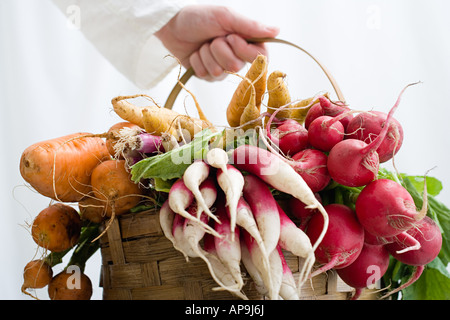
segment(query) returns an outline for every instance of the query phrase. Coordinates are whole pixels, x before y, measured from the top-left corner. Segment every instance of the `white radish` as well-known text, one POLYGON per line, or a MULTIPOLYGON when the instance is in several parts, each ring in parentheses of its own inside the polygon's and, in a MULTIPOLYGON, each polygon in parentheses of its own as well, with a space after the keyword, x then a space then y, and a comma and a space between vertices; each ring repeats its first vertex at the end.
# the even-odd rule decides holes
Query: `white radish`
POLYGON ((302 287, 303 283, 307 280, 315 261, 315 257, 309 237, 299 228, 295 224, 285 213, 277 202, 278 211, 280 216, 280 237, 279 244, 281 248, 289 251, 296 256, 303 259, 303 264, 299 273, 298 288, 302 287))
MULTIPOLYGON (((200 192, 202 196, 205 201, 206 206, 211 209, 217 198, 217 189, 216 184, 213 178, 212 177, 208 177, 200 186, 200 192)), ((201 215, 204 211, 201 205, 197 205, 197 217, 199 220, 201 215)))
POLYGON ((256 289, 261 295, 266 296, 269 294, 268 290, 258 269, 254 263, 250 254, 249 250, 246 245, 244 240, 242 238, 240 242, 241 244, 241 260, 248 274, 252 279, 256 289))
POLYGON ((231 231, 234 232, 236 224, 236 219, 238 202, 242 195, 244 184, 244 178, 242 174, 239 170, 235 168, 231 165, 227 165, 226 171, 220 168, 217 172, 217 181, 219 185, 224 192, 226 197, 226 206, 228 207, 230 215, 230 223, 231 231))
POLYGON ((202 208, 205 213, 216 221, 220 223, 220 222, 215 215, 211 213, 210 209, 208 208, 202 195, 200 191, 200 187, 201 183, 205 181, 209 175, 210 171, 210 168, 208 164, 201 160, 196 160, 188 166, 183 175, 183 180, 185 185, 193 194, 197 202, 202 208))
POLYGON ((215 230, 223 236, 221 238, 215 237, 214 242, 216 251, 219 258, 222 262, 229 270, 233 277, 236 281, 240 290, 243 286, 243 281, 240 268, 241 256, 239 236, 239 230, 231 231, 230 225, 230 221, 228 217, 224 206, 223 205, 223 199, 219 199, 216 208, 218 216, 222 224, 215 223, 215 230))

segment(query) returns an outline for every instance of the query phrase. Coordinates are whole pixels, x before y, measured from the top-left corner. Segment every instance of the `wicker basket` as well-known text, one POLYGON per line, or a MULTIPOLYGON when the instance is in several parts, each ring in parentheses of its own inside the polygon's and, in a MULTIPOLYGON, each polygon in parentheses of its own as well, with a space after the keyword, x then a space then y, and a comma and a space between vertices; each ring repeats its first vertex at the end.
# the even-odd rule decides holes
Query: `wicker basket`
MULTIPOLYGON (((238 299, 228 292, 212 290, 217 285, 212 278, 204 261, 199 258, 192 258, 187 262, 182 254, 173 248, 172 243, 164 236, 160 227, 158 211, 153 210, 136 213, 131 213, 123 215, 115 219, 107 233, 101 240, 102 267, 101 274, 101 285, 103 289, 103 299, 108 300, 227 300, 238 299)), ((301 299, 341 300, 347 299, 352 290, 339 279, 335 272, 329 272, 315 277, 302 288, 301 299)), ((246 269, 242 266, 246 283, 243 290, 249 299, 256 300, 267 298, 257 292, 250 277, 244 273, 246 269)), ((288 264, 295 276, 298 272, 298 258, 288 252, 284 252, 288 264)), ((359 299, 376 299, 376 290, 366 290, 359 299)))
MULTIPOLYGON (((157 209, 142 212, 126 214, 116 218, 101 241, 102 266, 101 275, 101 285, 103 289, 103 298, 107 300, 173 300, 228 300, 237 298, 227 291, 218 291, 212 289, 219 286, 213 280, 205 263, 199 258, 192 258, 187 262, 182 254, 173 247, 171 242, 164 236, 160 227, 159 218, 157 209)), ((345 300, 354 289, 349 287, 332 271, 325 274, 318 275, 304 285, 301 291, 301 299, 345 300)), ((250 42, 272 42, 284 44, 298 49, 312 58, 319 66, 325 74, 332 85, 339 99, 345 101, 342 93, 330 72, 314 57, 304 49, 285 40, 269 38, 249 39, 250 42)), ((246 273, 243 277, 246 281, 243 291, 249 299, 258 300, 267 298, 257 292, 250 277, 246 273)), ((298 277, 299 265, 298 258, 288 252, 284 252, 286 260, 294 275, 298 277)), ((178 82, 166 101, 164 107, 171 109, 182 87, 178 82)), ((376 299, 376 291, 366 289, 359 299, 376 299)), ((194 73, 190 67, 180 79, 181 84, 185 84, 194 73)), ((241 270, 245 273, 245 269, 243 265, 241 270)))

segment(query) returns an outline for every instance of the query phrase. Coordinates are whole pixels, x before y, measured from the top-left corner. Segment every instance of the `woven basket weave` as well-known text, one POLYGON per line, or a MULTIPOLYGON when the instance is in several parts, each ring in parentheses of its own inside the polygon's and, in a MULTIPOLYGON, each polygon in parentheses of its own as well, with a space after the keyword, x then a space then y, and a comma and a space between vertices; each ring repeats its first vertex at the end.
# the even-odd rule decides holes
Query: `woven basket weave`
MULTIPOLYGON (((213 290, 217 285, 212 278, 204 261, 199 258, 192 258, 187 262, 182 254, 173 248, 172 244, 163 234, 159 224, 159 215, 157 210, 150 210, 137 213, 130 213, 117 217, 101 240, 102 267, 101 274, 101 285, 103 289, 103 299, 108 300, 227 300, 238 299, 228 292, 213 290)), ((317 276, 303 286, 300 299, 345 300, 353 289, 347 286, 337 277, 335 272, 329 272, 317 276)), ((242 266, 246 283, 243 290, 250 300, 267 299, 257 292, 250 277, 244 273, 246 269, 242 266)), ((298 258, 288 252, 284 252, 287 262, 295 277, 298 275, 298 258)), ((366 290, 359 299, 376 299, 376 290, 366 290)))
MULTIPOLYGON (((160 227, 159 218, 157 209, 136 213, 130 213, 116 217, 106 234, 101 239, 101 249, 102 259, 101 282, 104 299, 131 300, 185 299, 194 300, 228 300, 237 298, 227 291, 212 290, 219 286, 214 282, 204 261, 199 258, 192 258, 187 262, 182 254, 173 247, 171 242, 164 236, 160 227)), ((304 285, 301 291, 301 299, 343 300, 348 298, 353 289, 344 284, 333 270, 315 277, 304 285)), ((304 49, 294 44, 284 40, 271 38, 248 39, 249 42, 271 42, 284 44, 298 49, 312 58, 319 66, 325 74, 333 87, 340 101, 345 101, 342 92, 331 74, 317 59, 304 49)), ((243 291, 249 299, 267 299, 257 292, 250 277, 245 274, 244 278, 246 282, 243 291)), ((299 266, 298 258, 288 252, 284 252, 285 258, 294 276, 298 278, 299 266)), ((163 107, 171 109, 182 87, 177 82, 163 107)), ((359 299, 376 299, 376 291, 366 289, 359 299)), ((194 73, 190 67, 180 79, 181 84, 185 84, 194 73)), ((244 265, 241 270, 245 272, 244 265)))

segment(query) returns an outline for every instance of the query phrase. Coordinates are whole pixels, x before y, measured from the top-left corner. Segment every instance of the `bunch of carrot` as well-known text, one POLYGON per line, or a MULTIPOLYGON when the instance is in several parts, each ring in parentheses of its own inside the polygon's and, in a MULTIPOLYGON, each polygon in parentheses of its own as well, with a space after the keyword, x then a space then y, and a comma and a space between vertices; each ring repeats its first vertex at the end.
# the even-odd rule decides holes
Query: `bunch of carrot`
MULTIPOLYGON (((205 149, 168 182, 168 192, 155 191, 151 175, 135 177, 132 173, 143 161, 173 152, 191 144, 206 130, 219 131, 205 116, 194 96, 199 118, 188 116, 159 106, 147 95, 121 96, 111 99, 114 110, 124 121, 116 124, 103 134, 79 133, 34 144, 24 151, 20 163, 20 170, 23 177, 34 189, 51 200, 51 205, 36 216, 32 228, 33 240, 49 254, 40 259, 32 261, 25 267, 23 290, 48 286, 50 299, 89 299, 92 289, 89 279, 83 273, 83 290, 68 290, 60 277, 67 276, 67 268, 76 264, 83 272, 86 261, 98 247, 98 239, 105 234, 116 217, 148 204, 158 207, 161 228, 164 234, 188 261, 192 258, 202 258, 220 290, 226 290, 243 299, 247 299, 243 289, 247 273, 260 292, 272 299, 299 299, 304 281, 329 269, 342 270, 342 278, 357 290, 357 294, 368 285, 367 262, 385 271, 391 254, 416 251, 423 247, 412 230, 434 228, 424 222, 426 211, 426 193, 423 210, 417 212, 410 198, 404 195, 410 214, 396 213, 397 223, 393 224, 391 217, 384 217, 385 225, 377 226, 366 206, 379 206, 368 195, 375 191, 363 191, 355 207, 329 200, 328 191, 340 186, 347 188, 375 188, 380 163, 392 159, 402 144, 403 133, 400 124, 393 117, 398 101, 389 114, 351 110, 344 102, 331 100, 327 94, 296 101, 292 99, 284 79, 286 75, 278 70, 268 74, 267 57, 260 55, 254 61, 235 91, 227 108, 226 116, 229 126, 207 143, 205 149), (58 276, 52 276, 52 267, 61 261, 61 257, 78 245, 69 264, 58 276), (295 276, 286 263, 285 252, 299 257, 301 271, 295 276), (138 106, 128 101, 141 96, 151 101, 150 106, 138 106), (406 238, 412 246, 400 249, 394 246, 406 238), (267 98, 266 111, 262 110, 265 94, 267 98), (387 225, 395 225, 387 233, 387 225), (78 205, 77 211, 70 204, 78 205)), ((435 249, 427 259, 421 259, 421 265, 438 254, 435 249)), ((399 184, 393 187, 394 193, 405 193, 399 184)), ((439 249, 440 232, 434 232, 439 249)), ((173 157, 166 157, 164 161, 173 161, 173 157)))

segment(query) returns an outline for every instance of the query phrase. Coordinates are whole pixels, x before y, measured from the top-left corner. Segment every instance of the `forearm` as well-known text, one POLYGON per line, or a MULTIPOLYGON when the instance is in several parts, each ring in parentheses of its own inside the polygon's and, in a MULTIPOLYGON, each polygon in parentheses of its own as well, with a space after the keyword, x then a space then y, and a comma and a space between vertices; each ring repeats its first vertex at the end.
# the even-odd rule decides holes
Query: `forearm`
POLYGON ((78 6, 80 15, 79 24, 80 30, 83 34, 110 63, 127 78, 141 88, 148 88, 154 85, 172 69, 176 64, 175 60, 163 58, 169 53, 158 38, 153 34, 160 29, 184 6, 192 2, 186 0, 168 1, 143 1, 121 0, 52 0, 65 15, 69 6, 78 6))

